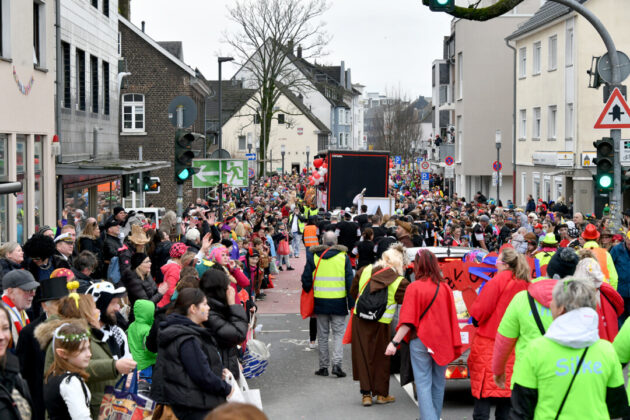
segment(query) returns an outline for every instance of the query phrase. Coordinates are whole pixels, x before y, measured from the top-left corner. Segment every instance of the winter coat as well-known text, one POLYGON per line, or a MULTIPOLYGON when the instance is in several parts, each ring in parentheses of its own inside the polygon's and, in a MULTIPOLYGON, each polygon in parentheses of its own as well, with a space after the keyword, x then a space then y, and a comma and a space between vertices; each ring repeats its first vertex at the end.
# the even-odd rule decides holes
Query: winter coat
POLYGON ((159 403, 182 406, 200 410, 205 410, 209 411, 226 401, 226 397, 231 391, 231 387, 221 379, 223 366, 217 346, 210 332, 205 328, 194 323, 184 316, 175 313, 167 316, 166 320, 161 324, 158 336, 158 354, 153 373, 152 399, 159 403))
POLYGON ((618 276, 618 281, 617 290, 622 297, 626 298, 630 298, 630 252, 624 242, 616 245, 610 250, 610 254, 614 263, 618 276))
POLYGON ((592 308, 582 307, 560 315, 551 324, 544 337, 540 337, 532 341, 514 369, 511 418, 526 419, 555 417, 571 381, 575 377, 572 387, 567 395, 560 419, 603 419, 623 417, 628 409, 628 402, 624 384, 624 378, 621 365, 612 344, 599 338, 597 313, 592 308), (574 375, 575 365, 584 357, 581 369, 574 375))
MULTIPOLYGON (((330 299, 314 298, 314 314, 348 315, 348 309, 354 308, 354 301, 349 293, 352 283, 353 277, 353 271, 349 257, 345 254, 345 278, 346 298, 330 299)), ((309 292, 313 285, 313 275, 316 269, 316 264, 314 258, 315 254, 322 259, 321 264, 326 264, 326 260, 334 257, 341 253, 347 254, 347 247, 340 245, 336 245, 332 247, 323 255, 329 247, 324 245, 321 245, 312 247, 307 250, 307 261, 301 278, 303 291, 309 292)))
POLYGON ((158 292, 157 286, 153 280, 150 273, 145 277, 141 279, 140 275, 134 270, 128 268, 123 273, 121 280, 127 292, 132 307, 136 301, 141 299, 145 300, 149 300, 154 303, 158 303, 162 299, 163 295, 158 292))
POLYGON ((18 269, 22 269, 21 265, 14 262, 13 261, 6 258, 0 258, 0 289, 2 288, 1 285, 2 279, 4 275, 13 270, 18 269))
POLYGON ((155 364, 156 358, 156 354, 148 350, 145 343, 147 337, 150 331, 154 321, 155 307, 155 303, 148 300, 139 299, 135 301, 133 308, 135 319, 129 327, 127 332, 129 348, 134 360, 137 362, 137 368, 139 371, 155 364))
POLYGON ((105 238, 103 244, 103 259, 105 262, 105 271, 109 263, 113 257, 118 256, 118 250, 122 247, 122 243, 120 239, 111 235, 105 234, 105 238))
POLYGON ((98 267, 93 273, 94 278, 102 279, 106 277, 107 273, 104 270, 105 265, 104 260, 104 245, 103 241, 100 237, 95 239, 87 237, 79 237, 78 242, 78 252, 86 251, 90 251, 97 257, 98 263, 98 267))
POLYGON ((20 364, 20 369, 22 376, 28 385, 33 403, 32 420, 44 420, 45 416, 43 391, 45 354, 35 337, 35 329, 44 322, 46 321, 46 314, 42 313, 39 317, 24 327, 20 333, 20 338, 16 347, 15 353, 19 360, 20 364))
POLYGON ((164 276, 164 280, 169 286, 169 288, 157 305, 158 307, 162 307, 170 303, 171 298, 174 292, 175 292, 175 288, 180 278, 181 267, 179 263, 169 260, 165 265, 160 268, 164 276))
POLYGON ((33 406, 28 389, 27 385, 20 375, 20 367, 18 359, 11 352, 7 352, 5 356, 5 364, 3 369, 0 369, 0 419, 5 420, 22 420, 22 418, 12 394, 16 389, 22 397, 27 401, 32 413, 33 406))
POLYGON ((156 283, 159 284, 163 281, 163 274, 160 268, 167 263, 170 258, 169 252, 173 242, 167 241, 163 241, 158 244, 151 258, 151 273, 156 283))
POLYGON ((228 305, 215 299, 208 297, 208 303, 211 309, 209 314, 208 321, 203 324, 210 332, 216 341, 219 349, 224 366, 230 370, 236 379, 239 377, 238 357, 238 351, 236 346, 244 342, 246 338, 248 327, 248 319, 244 308, 241 304, 228 305))
MULTIPOLYGON (((90 343, 90 348, 92 355, 90 362, 86 371, 90 375, 86 383, 91 393, 90 411, 93 418, 98 418, 99 409, 107 386, 114 386, 120 376, 116 368, 114 359, 107 343, 103 341, 103 333, 99 330, 91 328, 90 343)), ((47 321, 40 325, 35 331, 35 336, 39 342, 42 349, 46 349, 45 367, 45 371, 48 371, 54 359, 51 343, 53 334, 56 328, 65 322, 64 320, 57 319, 47 321)), ((87 324, 83 320, 84 327, 88 328, 87 324)))

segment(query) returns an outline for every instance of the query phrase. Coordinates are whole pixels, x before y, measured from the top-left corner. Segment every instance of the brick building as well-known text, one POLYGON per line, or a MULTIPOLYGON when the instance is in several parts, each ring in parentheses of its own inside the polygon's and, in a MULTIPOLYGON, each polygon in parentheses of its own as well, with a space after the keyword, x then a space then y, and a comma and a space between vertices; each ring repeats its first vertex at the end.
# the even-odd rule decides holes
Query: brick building
MULTIPOLYGON (((171 162, 171 167, 151 172, 151 177, 160 177, 160 194, 146 194, 145 202, 157 206, 175 210, 176 200, 176 184, 174 178, 174 138, 176 130, 169 120, 168 106, 176 96, 188 96, 197 104, 197 118, 191 129, 202 134, 204 130, 204 104, 211 91, 203 77, 183 62, 182 42, 156 42, 143 31, 121 16, 119 21, 122 67, 123 71, 132 73, 125 77, 120 94, 120 128, 119 147, 121 159, 138 159, 141 147, 143 160, 155 160, 171 162)), ((184 186, 184 205, 193 200, 195 195, 189 180, 184 186)), ((193 149, 203 150, 204 145, 201 140, 193 149)))

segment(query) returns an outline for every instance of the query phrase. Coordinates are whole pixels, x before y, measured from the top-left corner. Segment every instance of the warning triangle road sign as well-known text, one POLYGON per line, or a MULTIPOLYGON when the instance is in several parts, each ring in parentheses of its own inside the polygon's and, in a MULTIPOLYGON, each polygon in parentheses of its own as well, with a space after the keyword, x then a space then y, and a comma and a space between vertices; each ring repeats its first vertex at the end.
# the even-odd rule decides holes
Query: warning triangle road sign
POLYGON ((613 129, 630 128, 630 108, 618 88, 615 88, 598 119, 594 127, 597 129, 613 129))

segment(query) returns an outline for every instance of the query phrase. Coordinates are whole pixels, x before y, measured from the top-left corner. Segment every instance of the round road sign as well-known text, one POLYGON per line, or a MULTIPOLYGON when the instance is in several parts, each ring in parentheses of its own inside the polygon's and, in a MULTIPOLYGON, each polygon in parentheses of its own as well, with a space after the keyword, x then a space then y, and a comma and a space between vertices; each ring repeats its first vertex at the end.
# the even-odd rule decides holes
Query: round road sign
POLYGON ((451 156, 447 156, 445 159, 445 164, 449 166, 453 165, 454 161, 454 158, 451 156))
POLYGON ((426 161, 423 161, 421 164, 421 168, 424 170, 428 170, 430 167, 430 163, 426 161))
POLYGON ((494 161, 492 167, 494 171, 500 171, 502 168, 502 163, 498 161, 494 161))
POLYGON ((249 178, 254 178, 255 172, 254 174, 254 170, 253 168, 249 168, 248 173, 249 178))
POLYGON ((429 195, 429 191, 428 190, 424 190, 423 189, 422 194, 425 196, 429 195))

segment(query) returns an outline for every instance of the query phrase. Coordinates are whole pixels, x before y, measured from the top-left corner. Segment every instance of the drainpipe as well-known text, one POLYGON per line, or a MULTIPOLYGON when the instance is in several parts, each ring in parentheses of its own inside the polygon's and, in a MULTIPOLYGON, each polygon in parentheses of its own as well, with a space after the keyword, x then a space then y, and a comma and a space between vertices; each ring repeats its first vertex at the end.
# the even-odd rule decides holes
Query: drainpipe
MULTIPOLYGON (((63 137, 61 131, 61 114, 62 78, 63 74, 61 40, 61 0, 55 0, 55 38, 56 60, 56 76, 55 81, 56 85, 55 102, 55 131, 59 141, 59 151, 57 157, 57 163, 62 163, 62 143, 63 137)), ((56 219, 60 219, 63 208, 63 181, 61 176, 57 176, 56 181, 57 196, 56 199, 56 219)))
POLYGON ((517 145, 516 134, 517 129, 516 126, 516 102, 517 104, 516 95, 516 75, 517 57, 517 53, 516 48, 510 45, 509 40, 505 40, 506 44, 508 48, 512 49, 513 53, 513 116, 512 120, 513 126, 512 154, 513 174, 513 189, 512 202, 516 208, 516 179, 517 175, 516 166, 516 143, 517 145))

